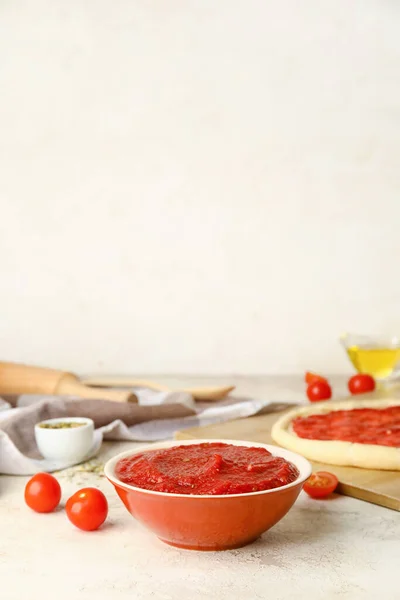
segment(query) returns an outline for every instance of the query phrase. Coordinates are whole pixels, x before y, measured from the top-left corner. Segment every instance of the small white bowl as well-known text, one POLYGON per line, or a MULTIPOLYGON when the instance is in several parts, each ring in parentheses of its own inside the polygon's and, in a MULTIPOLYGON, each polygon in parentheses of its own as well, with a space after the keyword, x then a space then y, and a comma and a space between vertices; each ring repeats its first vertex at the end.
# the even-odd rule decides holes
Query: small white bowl
POLYGON ((94 437, 94 424, 92 420, 88 418, 74 417, 63 417, 45 420, 35 425, 35 436, 37 445, 40 452, 44 458, 52 460, 65 460, 77 463, 84 459, 93 445, 94 437), (41 427, 44 424, 53 424, 61 422, 78 422, 83 424, 77 427, 53 429, 41 427))

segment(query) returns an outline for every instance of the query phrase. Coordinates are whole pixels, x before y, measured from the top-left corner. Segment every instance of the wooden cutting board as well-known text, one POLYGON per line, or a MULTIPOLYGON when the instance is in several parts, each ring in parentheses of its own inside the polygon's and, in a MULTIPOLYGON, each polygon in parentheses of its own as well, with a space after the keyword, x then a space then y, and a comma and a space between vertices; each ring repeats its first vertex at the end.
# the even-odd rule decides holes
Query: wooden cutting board
MULTIPOLYGON (((350 467, 342 467, 313 462, 313 470, 326 470, 336 474, 340 482, 337 491, 342 494, 400 511, 400 472, 372 470, 350 467)), ((272 413, 201 427, 183 430, 175 433, 175 439, 227 439, 251 441, 271 444, 275 444, 270 435, 272 425, 283 413, 272 413)))

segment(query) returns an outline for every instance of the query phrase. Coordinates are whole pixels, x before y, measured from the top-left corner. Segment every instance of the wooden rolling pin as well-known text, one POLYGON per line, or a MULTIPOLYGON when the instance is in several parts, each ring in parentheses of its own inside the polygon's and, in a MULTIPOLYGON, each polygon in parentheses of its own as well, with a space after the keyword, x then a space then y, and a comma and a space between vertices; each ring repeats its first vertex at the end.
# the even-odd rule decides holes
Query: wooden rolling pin
POLYGON ((71 373, 50 369, 14 363, 0 362, 0 394, 8 395, 29 394, 63 395, 76 396, 83 398, 89 398, 119 401, 126 401, 137 402, 137 397, 130 391, 90 387, 82 383, 77 376, 71 373))

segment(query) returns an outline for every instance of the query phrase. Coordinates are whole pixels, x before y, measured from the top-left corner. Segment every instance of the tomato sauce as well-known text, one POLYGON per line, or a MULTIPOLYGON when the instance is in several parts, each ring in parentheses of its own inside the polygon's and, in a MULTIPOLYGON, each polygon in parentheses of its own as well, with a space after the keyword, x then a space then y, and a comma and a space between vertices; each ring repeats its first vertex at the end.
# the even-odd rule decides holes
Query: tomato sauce
POLYGON ((335 440, 394 447, 400 447, 400 405, 380 409, 370 408, 359 408, 351 410, 338 410, 323 414, 298 417, 293 421, 292 426, 295 433, 302 438, 318 440, 335 440))
POLYGON ((204 443, 199 444, 175 446, 171 448, 144 452, 120 460, 116 466, 116 475, 123 482, 138 487, 155 491, 184 494, 216 495, 237 494, 272 489, 293 482, 299 475, 297 468, 283 458, 274 456, 264 448, 238 446, 221 443, 204 443))

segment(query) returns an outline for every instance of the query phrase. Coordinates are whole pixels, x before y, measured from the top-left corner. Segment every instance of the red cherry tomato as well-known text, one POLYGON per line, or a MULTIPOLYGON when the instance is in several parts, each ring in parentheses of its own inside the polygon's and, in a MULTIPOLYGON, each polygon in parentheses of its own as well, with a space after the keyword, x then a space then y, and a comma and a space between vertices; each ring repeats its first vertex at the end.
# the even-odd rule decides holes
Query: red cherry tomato
POLYGON ((370 392, 374 390, 376 386, 374 378, 370 375, 366 374, 357 374, 350 378, 348 385, 349 390, 351 394, 360 394, 370 392))
POLYGON ((24 495, 26 504, 33 510, 40 513, 45 513, 52 512, 59 504, 61 497, 61 488, 59 483, 55 477, 47 473, 38 473, 31 478, 26 485, 24 495))
POLYGON ((324 498, 331 494, 336 488, 338 484, 338 478, 334 474, 327 472, 319 472, 313 473, 310 477, 305 483, 303 487, 304 490, 310 497, 318 499, 324 498))
POLYGON ((316 373, 309 371, 305 373, 305 381, 307 384, 308 385, 314 382, 319 381, 323 381, 327 382, 327 379, 316 373))
POLYGON ((310 402, 316 402, 330 399, 332 395, 332 391, 330 386, 327 381, 322 380, 320 381, 316 381, 309 384, 307 388, 307 396, 310 402))
POLYGON ((102 525, 106 518, 108 513, 108 505, 107 500, 103 493, 97 488, 84 488, 78 491, 69 498, 66 504, 66 512, 69 519, 74 525, 80 529, 87 531, 97 530, 102 525))

